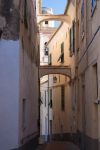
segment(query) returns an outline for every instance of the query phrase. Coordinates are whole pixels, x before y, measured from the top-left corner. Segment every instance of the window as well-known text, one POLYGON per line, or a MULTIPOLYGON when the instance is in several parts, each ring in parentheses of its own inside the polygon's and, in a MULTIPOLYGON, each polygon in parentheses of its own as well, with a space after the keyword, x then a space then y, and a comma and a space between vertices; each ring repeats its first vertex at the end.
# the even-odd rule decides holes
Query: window
POLYGON ((28 12, 27 7, 27 0, 24 0, 24 22, 25 28, 29 28, 28 27, 27 15, 28 17, 27 12, 28 14, 27 10, 28 12))
POLYGON ((61 46, 61 55, 62 53, 61 59, 61 63, 64 63, 64 43, 62 43, 61 46))
POLYGON ((76 45, 77 53, 79 52, 79 29, 80 23, 79 25, 79 20, 77 20, 76 25, 76 35, 77 39, 76 43, 77 41, 76 45))
POLYGON ((0 40, 3 32, 0 28, 0 40))
POLYGON ((43 100, 42 96, 42 93, 40 91, 40 105, 43 104, 43 103, 42 98, 43 100))
POLYGON ((46 47, 47 43, 46 41, 44 44, 44 54, 47 55, 48 55, 48 49, 47 45, 46 47))
POLYGON ((84 17, 84 0, 82 1, 81 10, 81 21, 84 17))
POLYGON ((45 108, 46 106, 46 90, 45 92, 45 108))
POLYGON ((61 87, 61 110, 64 111, 65 109, 65 88, 63 84, 61 87))
POLYGON ((23 123, 22 127, 23 125, 23 130, 27 129, 26 128, 27 116, 26 104, 26 100, 25 97, 22 101, 22 117, 23 123))
POLYGON ((50 54, 48 58, 48 64, 51 65, 52 63, 52 55, 50 54))
POLYGON ((94 95, 95 101, 98 97, 98 76, 97 63, 93 66, 94 75, 93 78, 94 78, 93 81, 94 91, 94 95))
POLYGON ((84 0, 82 1, 81 10, 81 38, 83 41, 84 37, 84 0))
POLYGON ((97 1, 98 0, 91 0, 91 8, 92 16, 94 12, 96 7, 97 1))
POLYGON ((70 35, 70 39, 69 37, 70 43, 70 56, 72 56, 74 54, 75 50, 75 21, 73 21, 73 24, 71 29, 70 30, 70 34, 69 32, 70 35))
POLYGON ((48 24, 48 21, 45 21, 45 24, 48 24))
POLYGON ((54 74, 53 79, 53 83, 57 83, 57 78, 54 74))
POLYGON ((44 51, 45 55, 48 55, 48 48, 46 46, 44 50, 45 52, 44 51))
POLYGON ((50 89, 50 103, 49 104, 51 109, 52 107, 52 89, 50 89))
POLYGON ((59 62, 64 63, 64 41, 61 45, 61 53, 59 59, 58 57, 58 61, 61 61, 59 62))

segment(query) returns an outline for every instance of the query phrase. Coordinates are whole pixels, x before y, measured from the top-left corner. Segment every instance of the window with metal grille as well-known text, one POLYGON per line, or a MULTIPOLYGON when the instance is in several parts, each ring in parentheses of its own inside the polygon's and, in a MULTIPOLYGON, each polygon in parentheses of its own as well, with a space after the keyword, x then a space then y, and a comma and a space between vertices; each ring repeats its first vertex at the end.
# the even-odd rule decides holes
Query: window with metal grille
POLYGON ((48 21, 45 21, 45 24, 48 24, 48 21))

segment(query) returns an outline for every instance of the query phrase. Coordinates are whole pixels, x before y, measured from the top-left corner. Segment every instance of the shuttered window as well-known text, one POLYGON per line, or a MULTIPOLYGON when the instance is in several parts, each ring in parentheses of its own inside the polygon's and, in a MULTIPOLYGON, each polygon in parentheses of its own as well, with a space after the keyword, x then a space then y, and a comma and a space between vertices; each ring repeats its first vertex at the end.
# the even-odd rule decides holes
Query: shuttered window
POLYGON ((61 89, 61 110, 64 111, 65 109, 65 88, 62 84, 61 89))
POLYGON ((51 65, 52 63, 52 55, 50 54, 48 58, 48 64, 51 65))
POLYGON ((73 23, 72 28, 71 28, 69 33, 70 35, 69 34, 70 38, 69 36, 70 44, 70 49, 69 47, 70 52, 70 56, 72 56, 75 52, 75 21, 73 21, 73 23))
POLYGON ((50 108, 52 108, 52 89, 50 89, 50 108))
POLYGON ((46 106, 46 90, 45 92, 45 108, 46 106))
POLYGON ((27 0, 24 0, 24 22, 25 28, 28 28, 28 23, 27 19, 28 15, 28 11, 27 8, 28 10, 27 5, 27 0))
POLYGON ((58 60, 59 61, 62 63, 64 63, 64 43, 65 42, 61 43, 61 52, 59 57, 58 60))
POLYGON ((97 0, 91 0, 91 6, 92 16, 96 7, 97 1, 97 0))

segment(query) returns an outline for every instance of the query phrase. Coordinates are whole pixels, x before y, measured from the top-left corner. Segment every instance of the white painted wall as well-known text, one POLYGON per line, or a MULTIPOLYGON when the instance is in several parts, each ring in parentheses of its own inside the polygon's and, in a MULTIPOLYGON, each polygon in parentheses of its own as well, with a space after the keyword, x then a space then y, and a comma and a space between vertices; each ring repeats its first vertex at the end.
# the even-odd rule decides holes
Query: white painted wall
MULTIPOLYGON (((54 28, 54 21, 48 21, 48 25, 47 23, 46 25, 44 21, 41 25, 41 27, 45 28, 41 31, 40 36, 40 64, 43 65, 47 65, 48 63, 48 55, 45 55, 44 52, 44 47, 45 49, 44 43, 49 41, 50 38, 54 31, 51 32, 50 30, 52 30, 49 28, 54 28)), ((52 8, 48 8, 44 7, 42 9, 42 13, 45 14, 53 14, 53 12, 52 8)))
POLYGON ((44 43, 47 42, 48 42, 49 38, 49 36, 45 34, 40 34, 40 65, 47 65, 48 63, 48 55, 44 55, 44 43))
POLYGON ((0 150, 7 150, 15 148, 18 146, 18 115, 19 89, 19 41, 11 41, 1 40, 0 43, 0 150))
POLYGON ((40 124, 41 122, 40 131, 41 131, 40 134, 43 135, 48 135, 48 76, 47 75, 43 77, 42 76, 41 83, 41 90, 40 88, 41 93, 41 97, 42 103, 40 107, 40 113, 41 111, 40 116, 40 124), (45 91, 46 93, 46 107, 45 104, 45 91), (47 123, 46 125, 46 121, 47 119, 47 123))

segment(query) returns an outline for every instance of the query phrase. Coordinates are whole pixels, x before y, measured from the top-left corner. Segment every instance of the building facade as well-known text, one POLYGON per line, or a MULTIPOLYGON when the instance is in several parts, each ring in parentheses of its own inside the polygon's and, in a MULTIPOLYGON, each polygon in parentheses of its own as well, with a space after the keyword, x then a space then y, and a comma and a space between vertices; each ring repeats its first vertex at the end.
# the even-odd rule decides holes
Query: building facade
POLYGON ((18 1, 19 0, 3 1, 1 0, 0 3, 0 69, 1 67, 0 76, 0 123, 1 121, 0 128, 0 134, 2 138, 0 138, 0 149, 4 150, 11 149, 25 149, 23 148, 31 149, 35 149, 36 143, 38 142, 39 130, 39 90, 38 73, 39 57, 37 33, 36 10, 35 0, 32 2, 31 0, 27 1, 28 0, 18 1), (19 26, 19 21, 20 23, 20 29, 19 26), (20 30, 20 35, 19 33, 20 30))
MULTIPOLYGON (((40 65, 48 65, 48 48, 47 50, 46 45, 49 40, 55 31, 56 29, 54 26, 54 21, 45 21, 41 23, 39 29, 40 44, 40 65)), ((42 14, 53 14, 53 12, 52 8, 50 8, 42 7, 42 14)))
MULTIPOLYGON (((49 127, 48 122, 51 115, 51 111, 50 113, 48 109, 49 107, 49 88, 48 79, 48 75, 41 77, 40 80, 40 88, 41 98, 40 98, 41 100, 40 105, 41 103, 40 108, 40 135, 41 139, 46 140, 47 140, 49 129, 49 127), (49 117, 48 115, 49 113, 49 117)), ((40 24, 39 32, 40 42, 40 66, 48 65, 48 50, 46 44, 47 46, 47 43, 51 37, 54 33, 56 29, 54 26, 54 21, 45 21, 40 24)), ((52 8, 48 8, 44 7, 42 9, 42 14, 53 14, 53 12, 52 8)))
POLYGON ((72 79, 75 75, 75 71, 74 66, 75 62, 75 58, 71 59, 69 50, 70 46, 69 42, 70 38, 70 30, 73 26, 73 22, 75 21, 75 2, 68 2, 68 4, 65 10, 65 14, 69 15, 71 19, 71 23, 69 24, 65 22, 63 22, 52 37, 49 41, 47 45, 47 46, 49 50, 49 65, 60 66, 58 67, 64 66, 73 67, 71 71, 72 76, 71 77, 65 76, 62 74, 57 74, 49 75, 51 95, 52 105, 53 115, 53 119, 51 123, 52 133, 52 139, 69 140, 75 140, 74 137, 76 135, 77 131, 77 127, 76 114, 77 114, 76 105, 75 93, 73 92, 72 79))
POLYGON ((19 46, 20 45, 19 38, 19 15, 18 11, 19 7, 19 3, 15 3, 18 1, 11 1, 9 2, 0 0, 0 69, 0 116, 0 136, 1 134, 0 143, 0 149, 6 150, 9 149, 17 148, 19 144, 18 137, 19 137, 18 132, 19 134, 19 124, 18 126, 19 120, 19 63, 20 59, 19 57, 20 53, 19 46), (13 10, 13 14, 12 12, 13 10))
POLYGON ((18 1, 16 0, 12 0, 8 2, 9 1, 6 1, 0 0, 0 38, 7 40, 13 40, 11 39, 16 40, 18 40, 19 36, 19 10, 18 12, 19 6, 19 0, 18 1))
MULTIPOLYGON (((82 149, 86 149, 86 150, 90 149, 92 150, 96 149, 96 150, 100 149, 99 138, 99 126, 100 128, 99 122, 100 124, 99 117, 99 81, 99 52, 100 54, 99 45, 100 37, 99 33, 100 29, 100 20, 98 19, 97 19, 99 15, 100 3, 99 1, 93 1, 95 0, 87 1, 82 0, 80 1, 76 1, 68 2, 67 9, 67 15, 70 15, 72 19, 71 24, 67 25, 64 23, 61 25, 55 34, 50 40, 48 43, 49 51, 49 64, 52 65, 68 65, 71 67, 71 71, 70 92, 70 98, 72 111, 71 116, 72 120, 70 129, 75 129, 76 135, 78 135, 77 139, 80 144, 81 148, 82 149), (72 3, 76 7, 72 8, 72 3), (66 37, 65 43, 63 38, 65 38, 66 37)), ((61 96, 59 95, 60 91, 55 88, 55 84, 59 81, 59 77, 60 76, 56 75, 51 76, 51 77, 54 83, 50 86, 55 90, 57 94, 52 94, 54 98, 52 98, 54 102, 52 103, 55 103, 56 96, 59 103, 57 104, 56 102, 56 108, 53 109, 54 112, 60 104, 60 100, 58 100, 61 96)), ((57 122, 55 118, 55 111, 54 114, 54 121, 57 122)), ((52 128, 52 133, 56 131, 52 128)), ((62 126, 61 127, 61 131, 63 131, 62 126)), ((57 129, 57 127, 55 124, 55 128, 57 129)), ((60 126, 59 129, 57 132, 60 131, 60 126)), ((68 90, 64 92, 67 93, 68 90)), ((65 13, 66 15, 66 10, 65 13)))
POLYGON ((20 105, 19 112, 20 116, 19 117, 19 142, 21 146, 27 144, 25 143, 29 143, 30 145, 33 144, 34 149, 37 141, 38 144, 39 128, 39 79, 38 75, 39 57, 39 49, 38 32, 36 16, 36 1, 31 1, 24 0, 26 1, 21 1, 20 6, 20 19, 21 17, 20 24, 20 44, 21 42, 20 51, 20 96, 19 107, 20 105), (30 143, 29 142, 31 142, 31 144, 30 143))
POLYGON ((99 15, 100 6, 100 2, 96 0, 87 1, 81 0, 82 1, 77 1, 76 8, 76 19, 77 17, 76 24, 76 37, 77 39, 75 56, 76 58, 76 67, 77 77, 76 84, 78 91, 77 99, 78 101, 78 128, 81 133, 82 133, 81 138, 81 142, 84 143, 81 147, 87 150, 88 149, 99 150, 100 148, 100 138, 99 140, 100 134, 100 123, 99 116, 100 112, 99 108, 100 90, 99 84, 100 78, 99 80, 100 74, 99 76, 100 70, 100 52, 99 48, 100 36, 100 20, 98 19, 99 15))

